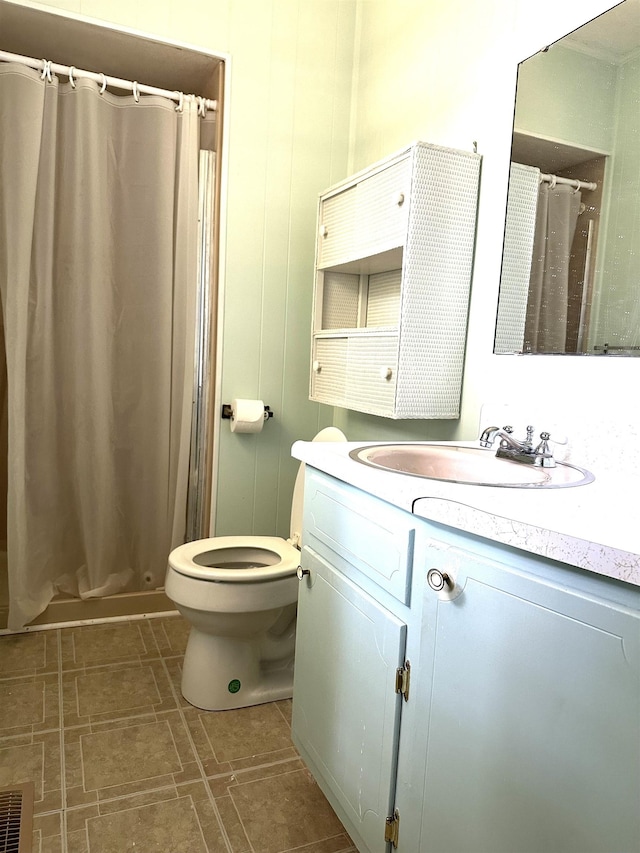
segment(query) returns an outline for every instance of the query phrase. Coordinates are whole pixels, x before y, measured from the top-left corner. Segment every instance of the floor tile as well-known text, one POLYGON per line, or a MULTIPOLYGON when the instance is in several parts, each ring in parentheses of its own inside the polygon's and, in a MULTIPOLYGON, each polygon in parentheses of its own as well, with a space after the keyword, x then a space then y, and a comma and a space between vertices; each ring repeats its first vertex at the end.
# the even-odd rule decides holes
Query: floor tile
POLYGON ((128 850, 137 853, 222 853, 228 853, 221 826, 204 785, 200 782, 172 787, 79 808, 69 809, 67 817, 67 841, 68 853, 123 853, 128 850))
POLYGON ((58 652, 57 631, 50 630, 0 636, 0 679, 22 676, 27 676, 58 672, 58 652))
POLYGON ((191 625, 181 616, 177 615, 174 617, 166 617, 150 620, 150 624, 160 652, 163 657, 183 656, 185 652, 191 625))
POLYGON ((60 738, 59 731, 4 739, 0 743, 0 787, 31 781, 35 785, 34 806, 34 814, 60 810, 62 806, 60 738))
POLYGON ((0 681, 0 738, 20 734, 38 732, 60 728, 59 703, 59 687, 57 674, 47 674, 0 681))
POLYGON ((352 842, 304 765, 301 758, 290 761, 238 771, 209 779, 209 786, 234 853, 246 853, 294 850, 298 853, 356 853, 352 842), (288 824, 302 823, 302 828, 293 831, 288 824), (256 814, 251 803, 255 795, 256 814), (270 800, 273 795, 280 799, 270 800))
POLYGON ((94 666, 107 663, 150 660, 160 655, 148 620, 134 620, 130 622, 120 622, 61 629, 62 663, 63 670, 68 670, 94 666))
POLYGON ((178 772, 182 769, 179 757, 174 745, 169 724, 165 721, 154 723, 89 734, 82 737, 81 744, 85 789, 89 791, 110 787, 129 782, 166 776, 178 772))
POLYGON ((277 753, 292 748, 289 727, 282 715, 274 704, 268 703, 251 707, 219 712, 199 712, 197 716, 211 749, 214 758, 219 762, 229 762, 277 753))
POLYGON ((168 712, 155 719, 149 716, 138 718, 127 723, 109 724, 65 729, 65 765, 67 781, 67 799, 70 806, 74 806, 127 795, 200 779, 200 771, 178 712, 168 712))
POLYGON ((34 816, 33 825, 32 843, 33 853, 62 853, 62 826, 63 816, 62 812, 53 812, 42 815, 34 816))
POLYGON ((280 700, 274 703, 275 705, 283 716, 287 723, 290 729, 292 720, 292 699, 283 699, 285 700, 280 700))
POLYGON ((35 785, 34 853, 277 853, 356 853, 355 848, 302 762, 290 739, 291 700, 223 712, 208 712, 192 707, 180 694, 183 654, 190 628, 181 617, 169 617, 99 624, 0 637, 0 785, 32 780, 35 785), (62 766, 67 790, 62 791, 62 766), (64 764, 59 750, 64 742, 64 764))
POLYGON ((328 843, 348 844, 348 839, 340 822, 308 772, 301 769, 295 771, 240 784, 229 788, 230 795, 250 843, 262 853, 280 853, 294 849, 305 849, 305 845, 328 843))
MULTIPOLYGON (((173 853, 184 850, 190 853, 207 853, 212 849, 206 844, 197 809, 189 796, 167 802, 159 803, 99 816, 91 819, 87 822, 87 831, 89 843, 89 853, 123 853, 127 851, 145 851, 145 853, 173 853)), ((217 850, 225 849, 217 843, 217 850)))
POLYGON ((65 671, 62 680, 63 690, 64 726, 68 727, 170 710, 177 707, 169 679, 160 660, 153 660, 146 663, 131 663, 107 665, 85 670, 65 671))

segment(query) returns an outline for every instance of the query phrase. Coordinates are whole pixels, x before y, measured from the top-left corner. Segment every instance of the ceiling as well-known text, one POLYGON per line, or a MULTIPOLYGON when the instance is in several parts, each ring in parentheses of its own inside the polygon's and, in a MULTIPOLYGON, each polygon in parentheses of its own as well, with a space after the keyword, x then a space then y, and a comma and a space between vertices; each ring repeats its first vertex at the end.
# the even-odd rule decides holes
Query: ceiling
POLYGON ((210 98, 217 98, 216 78, 223 59, 191 47, 161 42, 131 31, 122 31, 102 22, 79 18, 63 13, 4 0, 0 0, 0 49, 13 53, 50 60, 54 62, 162 88, 210 98))
POLYGON ((626 0, 573 32, 560 41, 564 44, 617 63, 622 62, 637 54, 640 48, 640 0, 626 0))

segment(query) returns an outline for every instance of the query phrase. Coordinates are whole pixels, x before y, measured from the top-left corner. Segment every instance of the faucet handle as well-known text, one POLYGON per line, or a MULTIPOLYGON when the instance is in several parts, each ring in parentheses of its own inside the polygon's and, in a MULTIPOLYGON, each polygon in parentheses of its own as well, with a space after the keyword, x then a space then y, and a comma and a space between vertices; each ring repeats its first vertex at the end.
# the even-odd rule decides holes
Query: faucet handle
POLYGON ((548 430, 540 433, 540 438, 544 440, 550 440, 554 443, 560 445, 566 445, 568 442, 568 435, 560 433, 555 433, 552 437, 548 430))
POLYGON ((535 463, 536 464, 542 467, 555 467, 555 462, 548 443, 550 436, 549 432, 543 431, 540 434, 540 441, 533 451, 536 458, 535 463))

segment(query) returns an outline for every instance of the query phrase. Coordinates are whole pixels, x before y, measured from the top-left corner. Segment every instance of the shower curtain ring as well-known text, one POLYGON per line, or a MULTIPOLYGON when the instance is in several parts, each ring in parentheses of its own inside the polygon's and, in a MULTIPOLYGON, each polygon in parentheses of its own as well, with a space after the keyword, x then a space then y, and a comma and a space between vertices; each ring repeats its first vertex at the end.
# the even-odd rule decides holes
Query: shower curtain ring
POLYGON ((48 61, 44 59, 42 60, 43 66, 41 74, 41 79, 45 81, 45 77, 50 84, 52 81, 51 65, 51 61, 48 61))
POLYGON ((101 87, 99 91, 99 95, 103 95, 106 89, 107 83, 106 77, 104 73, 100 73, 101 83, 101 87))
POLYGON ((556 184, 556 175, 552 175, 550 183, 550 188, 553 189, 555 188, 556 184))
POLYGON ((138 90, 138 85, 137 81, 134 81, 132 85, 132 89, 135 102, 139 103, 140 98, 138 90))
POLYGON ((197 96, 197 114, 202 117, 206 117, 206 107, 205 100, 203 97, 197 96))
POLYGON ((175 109, 179 112, 183 112, 184 93, 179 91, 178 96, 178 102, 175 109))
POLYGON ((72 88, 75 89, 76 87, 76 82, 74 78, 74 74, 76 70, 75 66, 70 66, 68 74, 70 83, 72 88))

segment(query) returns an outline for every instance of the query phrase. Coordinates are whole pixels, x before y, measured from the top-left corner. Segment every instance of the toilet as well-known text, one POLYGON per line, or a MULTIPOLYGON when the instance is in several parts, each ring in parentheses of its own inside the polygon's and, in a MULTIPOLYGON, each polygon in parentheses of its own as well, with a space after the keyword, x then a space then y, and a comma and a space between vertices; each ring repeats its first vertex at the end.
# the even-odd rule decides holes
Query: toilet
MULTIPOLYGON (((165 585, 166 594, 191 626, 184 658, 181 688, 183 697, 192 705, 207 710, 224 710, 244 707, 292 697, 297 599, 299 582, 296 574, 300 559, 304 465, 301 463, 295 483, 291 516, 291 538, 248 536, 232 536, 208 538, 189 542, 174 549, 169 556, 165 585)), ((347 441, 341 430, 329 426, 316 435, 313 441, 347 441)))

